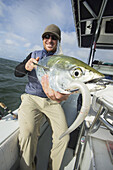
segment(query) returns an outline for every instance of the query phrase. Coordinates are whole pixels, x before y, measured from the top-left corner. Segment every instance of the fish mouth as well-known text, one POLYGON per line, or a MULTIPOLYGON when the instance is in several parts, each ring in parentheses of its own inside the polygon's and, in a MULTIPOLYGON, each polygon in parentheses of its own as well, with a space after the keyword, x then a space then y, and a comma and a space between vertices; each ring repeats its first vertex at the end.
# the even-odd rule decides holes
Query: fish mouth
MULTIPOLYGON (((99 78, 96 78, 92 80, 86 81, 88 82, 82 82, 87 85, 87 84, 96 83, 100 82, 98 83, 103 82, 101 81, 105 78, 103 77, 99 78)), ((76 89, 67 88, 69 89, 65 89, 65 92, 70 93, 78 92, 79 90, 79 88, 74 88, 76 89)))
POLYGON ((102 80, 103 79, 105 78, 103 77, 99 77, 101 78, 96 78, 92 80, 90 80, 86 82, 84 82, 85 84, 90 83, 97 83, 97 82, 102 80))

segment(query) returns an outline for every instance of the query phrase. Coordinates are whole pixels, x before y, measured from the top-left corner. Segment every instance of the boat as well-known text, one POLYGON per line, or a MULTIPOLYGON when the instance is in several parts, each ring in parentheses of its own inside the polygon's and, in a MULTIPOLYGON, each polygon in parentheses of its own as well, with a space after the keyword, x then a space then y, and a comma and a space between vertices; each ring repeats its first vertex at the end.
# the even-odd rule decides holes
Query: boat
MULTIPOLYGON (((113 9, 112 11, 113 4, 113 0, 71 0, 73 14, 75 25, 78 44, 79 48, 90 48, 90 52, 88 62, 88 64, 104 74, 105 78, 98 82, 99 87, 104 87, 100 89, 96 88, 90 93, 92 101, 89 113, 81 125, 70 134, 70 140, 63 159, 61 167, 61 170, 113 170, 113 63, 102 62, 98 60, 95 60, 96 49, 107 50, 113 50, 113 9)), ((15 118, 14 115, 18 116, 18 109, 13 112, 9 111, 9 114, 4 117, 0 120, 0 170, 17 170, 19 166, 19 153, 18 140, 19 128, 18 119, 15 118)), ((41 127, 41 134, 39 138, 37 153, 38 160, 37 165, 37 170, 47 170, 48 161, 52 143, 52 138, 51 136, 52 132, 50 126, 45 116, 45 118, 41 127)), ((77 102, 80 96, 79 94, 72 94, 66 101, 61 103, 66 115, 68 126, 70 126, 77 116, 78 112, 77 102)), ((8 108, 3 105, 4 109, 8 108)), ((94 83, 94 88, 96 84, 98 83, 94 83)))

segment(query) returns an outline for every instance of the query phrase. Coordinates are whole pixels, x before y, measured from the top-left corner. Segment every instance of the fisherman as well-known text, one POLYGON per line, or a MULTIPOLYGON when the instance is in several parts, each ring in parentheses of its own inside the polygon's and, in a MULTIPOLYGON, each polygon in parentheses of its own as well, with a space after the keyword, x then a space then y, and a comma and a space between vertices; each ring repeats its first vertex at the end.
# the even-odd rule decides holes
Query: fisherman
POLYGON ((45 29, 44 33, 42 34, 43 46, 43 50, 31 52, 24 61, 19 64, 15 69, 15 76, 18 77, 22 77, 26 75, 27 73, 29 82, 26 86, 24 94, 22 94, 21 99, 22 101, 18 111, 18 116, 20 131, 19 136, 20 156, 21 154, 20 165, 20 170, 35 170, 36 168, 36 152, 37 148, 38 138, 40 135, 40 126, 44 117, 44 115, 49 119, 52 130, 52 147, 50 156, 50 160, 48 166, 48 170, 59 170, 61 165, 64 154, 69 140, 69 135, 67 135, 60 140, 59 139, 62 133, 66 131, 67 129, 67 125, 65 117, 64 112, 60 104, 60 102, 67 99, 69 95, 63 94, 60 93, 55 91, 49 87, 48 78, 47 76, 42 77, 41 85, 36 75, 35 69, 36 65, 32 63, 38 63, 38 61, 45 57, 52 55, 56 52, 58 48, 58 44, 60 43, 61 39, 61 31, 58 26, 52 24, 48 26, 45 29))

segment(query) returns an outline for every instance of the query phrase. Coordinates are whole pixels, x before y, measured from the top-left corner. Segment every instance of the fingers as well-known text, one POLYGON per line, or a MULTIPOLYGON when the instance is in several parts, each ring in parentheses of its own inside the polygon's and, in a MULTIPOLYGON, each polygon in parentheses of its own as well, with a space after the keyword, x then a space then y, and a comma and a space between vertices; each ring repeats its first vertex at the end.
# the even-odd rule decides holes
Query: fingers
POLYGON ((42 78, 41 85, 42 83, 42 87, 44 91, 48 98, 53 99, 51 100, 55 100, 54 90, 49 87, 49 82, 48 75, 44 75, 42 78))
POLYGON ((31 57, 25 65, 25 69, 29 71, 31 71, 36 67, 38 67, 32 63, 36 63, 37 65, 39 58, 38 56, 36 59, 32 58, 31 57))
POLYGON ((59 103, 64 100, 68 100, 66 99, 70 96, 68 95, 62 94, 56 91, 55 91, 49 87, 49 79, 48 75, 46 75, 42 77, 42 82, 41 80, 42 87, 44 91, 48 98, 50 98, 50 99, 58 102, 59 103))
POLYGON ((62 94, 58 92, 55 91, 55 95, 56 99, 62 101, 67 100, 70 94, 62 94))
POLYGON ((38 58, 37 56, 36 61, 39 61, 39 57, 38 58))

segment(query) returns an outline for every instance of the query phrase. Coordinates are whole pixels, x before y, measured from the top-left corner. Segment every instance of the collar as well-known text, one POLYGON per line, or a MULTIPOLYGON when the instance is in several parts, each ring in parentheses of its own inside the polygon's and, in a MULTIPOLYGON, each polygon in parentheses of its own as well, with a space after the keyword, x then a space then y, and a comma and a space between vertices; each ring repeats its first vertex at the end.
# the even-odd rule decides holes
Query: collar
POLYGON ((54 52, 50 51, 51 52, 47 52, 44 48, 43 51, 43 53, 47 55, 45 56, 49 56, 54 54, 54 52))

